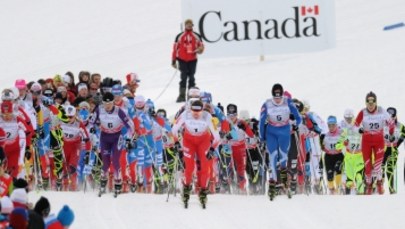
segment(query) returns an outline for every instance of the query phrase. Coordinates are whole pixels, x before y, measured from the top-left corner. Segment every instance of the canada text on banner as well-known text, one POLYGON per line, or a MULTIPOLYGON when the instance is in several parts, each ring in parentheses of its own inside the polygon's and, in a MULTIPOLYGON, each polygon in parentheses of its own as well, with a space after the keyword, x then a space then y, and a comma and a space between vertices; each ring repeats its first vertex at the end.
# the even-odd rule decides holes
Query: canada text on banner
POLYGON ((310 52, 322 50, 335 47, 336 40, 335 33, 335 15, 334 0, 230 0, 182 0, 182 19, 192 19, 194 23, 194 31, 200 33, 205 44, 206 48, 204 56, 213 57, 278 54, 289 53, 310 52))

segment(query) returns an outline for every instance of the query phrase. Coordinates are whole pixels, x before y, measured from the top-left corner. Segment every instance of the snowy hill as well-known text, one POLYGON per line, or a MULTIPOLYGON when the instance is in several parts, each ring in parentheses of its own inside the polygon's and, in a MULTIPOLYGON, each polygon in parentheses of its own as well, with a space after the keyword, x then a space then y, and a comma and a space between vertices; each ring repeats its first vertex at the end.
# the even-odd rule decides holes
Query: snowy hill
MULTIPOLYGON (((143 81, 138 92, 154 100, 173 77, 174 71, 170 66, 171 47, 175 36, 179 31, 181 22, 180 0, 158 0, 152 1, 130 0, 109 1, 105 0, 71 1, 65 0, 54 1, 48 0, 31 1, 15 0, 2 2, 0 9, 0 23, 2 30, 0 41, 0 56, 1 88, 12 86, 16 77, 31 80, 50 77, 57 73, 62 74, 69 70, 75 73, 84 70, 123 79, 127 72, 137 72, 143 81)), ((307 54, 267 56, 261 63, 258 56, 220 59, 208 59, 201 56, 196 75, 198 87, 213 93, 214 101, 224 104, 233 102, 257 117, 262 104, 270 95, 271 86, 276 82, 280 83, 297 98, 310 100, 312 109, 325 118, 331 114, 341 118, 346 107, 358 111, 363 107, 365 94, 371 90, 375 91, 380 105, 384 107, 393 106, 397 108, 400 121, 405 121, 405 97, 402 92, 405 72, 405 28, 388 31, 381 30, 386 25, 404 21, 405 2, 401 0, 371 1, 360 0, 336 0, 337 48, 325 51, 307 54)), ((76 220, 72 228, 284 228, 404 228, 405 222, 401 217, 405 209, 405 195, 403 179, 404 150, 401 146, 399 162, 399 193, 394 196, 294 196, 292 201, 282 197, 271 203, 266 196, 235 196, 219 195, 209 196, 208 208, 204 211, 199 207, 194 195, 188 211, 181 207, 179 198, 171 198, 168 204, 165 196, 134 194, 121 195, 117 200, 108 195, 99 199, 95 193, 57 193, 51 192, 31 193, 30 198, 33 203, 42 195, 47 196, 53 204, 52 211, 57 212, 64 203, 70 204, 76 212, 76 220)), ((167 109, 171 115, 180 107, 174 102, 178 92, 178 74, 156 105, 167 109)))

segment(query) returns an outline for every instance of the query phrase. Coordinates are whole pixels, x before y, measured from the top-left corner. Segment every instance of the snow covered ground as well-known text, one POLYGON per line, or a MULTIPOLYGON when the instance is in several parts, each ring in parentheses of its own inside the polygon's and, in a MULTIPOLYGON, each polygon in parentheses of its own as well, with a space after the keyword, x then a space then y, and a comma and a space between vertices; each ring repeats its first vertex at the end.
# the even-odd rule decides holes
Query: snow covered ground
MULTIPOLYGON (((175 36, 179 31, 181 22, 180 0, 158 0, 152 1, 130 0, 109 1, 105 0, 65 1, 42 0, 34 1, 15 0, 0 2, 0 74, 1 89, 12 85, 17 77, 31 80, 50 77, 56 74, 63 74, 69 70, 76 74, 83 69, 122 79, 129 72, 137 72, 143 81, 138 93, 152 99, 156 98, 170 81, 175 71, 170 66, 171 47, 175 36)), ((365 94, 372 89, 377 94, 379 105, 384 107, 393 106, 398 109, 399 120, 405 121, 405 96, 402 92, 405 72, 405 28, 388 31, 381 30, 386 25, 404 21, 405 2, 400 0, 372 1, 360 0, 336 0, 337 48, 316 53, 268 56, 261 63, 258 56, 220 59, 206 59, 202 54, 197 71, 197 84, 204 90, 212 92, 215 102, 238 104, 240 110, 248 110, 252 116, 258 116, 261 105, 270 95, 271 86, 276 82, 280 83, 297 98, 310 100, 312 109, 325 118, 331 114, 341 118, 346 107, 359 111, 364 105, 365 94)), ((219 195, 209 196, 207 210, 202 210, 193 195, 188 211, 182 208, 179 197, 171 197, 167 204, 165 195, 124 194, 115 199, 110 194, 99 198, 93 192, 61 193, 50 192, 30 193, 30 201, 34 202, 42 195, 47 196, 52 204, 52 211, 57 212, 65 202, 75 209, 76 220, 71 228, 281 228, 404 228, 405 224, 403 217, 405 198, 403 179, 404 148, 400 147, 398 195, 368 196, 295 196, 290 200, 282 196, 271 203, 266 196, 241 196, 219 195)), ((156 106, 166 108, 171 115, 180 107, 174 102, 178 92, 178 74, 165 93, 156 102, 156 106)))

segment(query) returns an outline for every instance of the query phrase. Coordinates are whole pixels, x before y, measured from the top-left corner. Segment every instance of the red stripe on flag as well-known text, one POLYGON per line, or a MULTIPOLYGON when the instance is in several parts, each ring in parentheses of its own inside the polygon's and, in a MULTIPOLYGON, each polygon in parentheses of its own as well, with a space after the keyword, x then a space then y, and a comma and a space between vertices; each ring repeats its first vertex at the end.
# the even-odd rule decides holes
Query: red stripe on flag
POLYGON ((314 10, 315 8, 315 10, 314 14, 317 15, 319 14, 319 9, 318 5, 315 5, 314 10))
POLYGON ((306 8, 307 7, 303 6, 301 8, 301 15, 304 16, 306 15, 306 8))

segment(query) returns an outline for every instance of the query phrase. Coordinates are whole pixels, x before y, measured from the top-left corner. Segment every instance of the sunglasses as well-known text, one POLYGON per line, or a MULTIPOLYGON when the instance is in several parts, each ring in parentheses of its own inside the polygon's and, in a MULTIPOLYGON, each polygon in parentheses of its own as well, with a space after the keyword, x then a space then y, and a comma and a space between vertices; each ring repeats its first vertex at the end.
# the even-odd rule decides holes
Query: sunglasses
POLYGON ((90 88, 90 90, 95 91, 99 90, 97 89, 99 88, 90 88))
POLYGON ((367 99, 367 103, 370 104, 374 104, 376 102, 375 99, 367 99))

